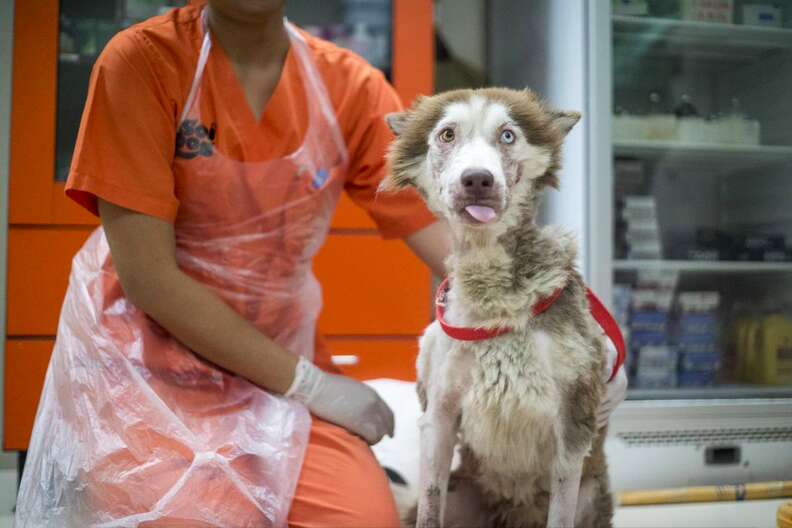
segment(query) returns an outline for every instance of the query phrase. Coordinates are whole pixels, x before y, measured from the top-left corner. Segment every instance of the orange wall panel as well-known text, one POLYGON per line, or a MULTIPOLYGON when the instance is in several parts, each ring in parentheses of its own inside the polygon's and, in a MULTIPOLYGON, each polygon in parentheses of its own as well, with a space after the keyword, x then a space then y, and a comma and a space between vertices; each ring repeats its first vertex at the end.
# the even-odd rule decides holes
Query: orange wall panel
MULTIPOLYGON (((329 335, 418 335, 429 321, 430 274, 428 270, 401 241, 383 241, 376 235, 337 235, 331 235, 316 260, 316 272, 324 288, 325 310, 319 326, 329 335)), ((11 228, 9 235, 8 289, 8 335, 54 335, 73 256, 90 233, 90 229, 63 229, 11 228)))
POLYGON ((315 271, 324 289, 324 307, 319 326, 326 335, 418 335, 430 321, 430 272, 401 241, 384 241, 376 235, 347 235, 335 234, 330 236, 326 244, 317 257, 315 263, 315 271))
POLYGON ((27 449, 46 371, 54 342, 50 340, 7 340, 5 348, 4 395, 4 450, 23 450, 27 449))
POLYGON ((359 380, 363 380, 379 378, 389 378, 415 382, 416 376, 415 363, 418 350, 417 337, 410 338, 359 338, 328 338, 327 345, 332 355, 348 355, 357 356, 358 363, 354 365, 338 366, 344 374, 359 380))
POLYGON ((434 45, 433 4, 432 0, 395 0, 393 4, 393 55, 392 68, 394 85, 404 104, 409 105, 417 95, 431 95, 434 91, 434 45))
POLYGON ((8 245, 8 276, 7 335, 12 336, 53 336, 56 332, 58 319, 67 284, 73 256, 81 246, 92 230, 91 228, 60 229, 55 227, 45 229, 12 227, 9 232, 8 245))

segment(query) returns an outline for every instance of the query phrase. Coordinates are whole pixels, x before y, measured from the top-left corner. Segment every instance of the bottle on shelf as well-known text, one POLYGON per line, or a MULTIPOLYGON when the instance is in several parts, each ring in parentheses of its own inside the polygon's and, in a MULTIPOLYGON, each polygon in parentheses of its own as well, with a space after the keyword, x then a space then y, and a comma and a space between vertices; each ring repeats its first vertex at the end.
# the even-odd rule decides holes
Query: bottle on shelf
POLYGON ((710 130, 710 123, 701 118, 698 109, 693 103, 691 97, 687 94, 682 94, 679 104, 675 107, 674 112, 678 120, 677 127, 678 139, 683 142, 697 143, 706 142, 711 135, 710 130))
POLYGON ((680 99, 680 103, 675 108, 674 112, 677 117, 682 118, 695 117, 699 115, 698 109, 692 102, 691 97, 687 94, 682 94, 680 99))
POLYGON ((734 329, 731 334, 731 343, 734 365, 734 378, 739 381, 763 385, 780 385, 792 383, 792 315, 788 306, 774 304, 771 300, 760 303, 753 302, 734 303, 741 308, 733 312, 733 318, 730 324, 734 329))
POLYGON ((651 92, 649 95, 649 102, 648 115, 656 115, 663 114, 662 99, 659 93, 655 92, 651 92))

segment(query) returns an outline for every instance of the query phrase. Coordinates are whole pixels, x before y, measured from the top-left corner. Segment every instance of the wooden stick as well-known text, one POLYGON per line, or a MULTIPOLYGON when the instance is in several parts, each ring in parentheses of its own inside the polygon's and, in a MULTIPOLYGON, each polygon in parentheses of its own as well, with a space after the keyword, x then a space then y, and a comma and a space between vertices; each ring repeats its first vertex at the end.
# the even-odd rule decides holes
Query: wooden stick
POLYGON ((792 497, 792 481, 779 481, 775 482, 766 482, 716 486, 707 486, 667 489, 619 492, 618 496, 620 505, 626 506, 699 502, 730 501, 753 500, 792 497))

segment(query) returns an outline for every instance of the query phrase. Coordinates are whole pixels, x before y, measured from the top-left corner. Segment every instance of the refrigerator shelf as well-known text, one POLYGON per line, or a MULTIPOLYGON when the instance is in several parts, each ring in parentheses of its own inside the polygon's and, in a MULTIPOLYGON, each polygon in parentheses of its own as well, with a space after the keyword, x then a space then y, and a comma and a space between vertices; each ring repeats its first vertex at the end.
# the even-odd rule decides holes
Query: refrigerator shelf
POLYGON ((613 143, 614 152, 615 156, 626 156, 659 161, 674 165, 694 165, 705 164, 710 167, 723 167, 732 170, 739 170, 747 168, 754 168, 792 162, 792 146, 701 143, 686 143, 675 141, 635 140, 618 140, 613 143))
POLYGON ((692 21, 660 18, 616 15, 612 17, 614 46, 628 46, 634 49, 643 49, 645 54, 650 51, 652 55, 670 56, 683 55, 687 58, 695 58, 733 62, 740 62, 757 58, 779 49, 792 49, 792 29, 692 21))
POLYGON ((725 274, 740 273, 792 273, 792 262, 729 261, 697 261, 675 260, 614 260, 614 270, 621 271, 662 270, 696 273, 721 273, 725 274))

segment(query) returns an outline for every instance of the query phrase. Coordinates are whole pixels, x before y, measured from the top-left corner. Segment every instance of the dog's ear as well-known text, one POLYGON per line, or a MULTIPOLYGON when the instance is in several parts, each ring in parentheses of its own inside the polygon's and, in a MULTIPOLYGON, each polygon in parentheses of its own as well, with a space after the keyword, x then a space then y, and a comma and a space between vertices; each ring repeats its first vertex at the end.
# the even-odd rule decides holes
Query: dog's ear
POLYGON ((390 113, 385 116, 385 120, 391 130, 396 137, 400 136, 403 132, 410 117, 409 112, 398 112, 390 113))
POLYGON ((574 126, 580 119, 582 115, 578 112, 572 111, 554 111, 551 118, 554 125, 562 132, 563 136, 566 136, 574 126))
POLYGON ((412 181, 407 179, 397 177, 390 171, 388 171, 380 183, 377 189, 377 193, 394 193, 406 189, 412 185, 412 181))
POLYGON ((386 158, 386 171, 385 176, 378 187, 378 192, 388 193, 389 192, 397 192, 412 187, 416 187, 415 172, 414 164, 406 160, 401 155, 398 138, 391 146, 388 151, 386 158))
POLYGON ((409 171, 399 167, 394 167, 392 150, 388 157, 386 167, 386 173, 379 186, 377 192, 388 193, 401 191, 410 187, 415 187, 415 180, 409 175, 409 171))

